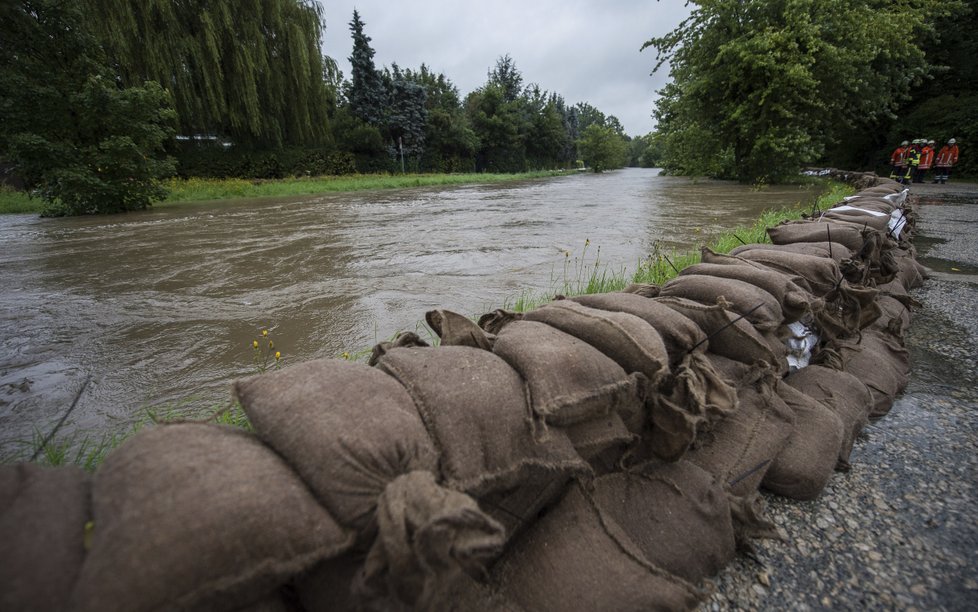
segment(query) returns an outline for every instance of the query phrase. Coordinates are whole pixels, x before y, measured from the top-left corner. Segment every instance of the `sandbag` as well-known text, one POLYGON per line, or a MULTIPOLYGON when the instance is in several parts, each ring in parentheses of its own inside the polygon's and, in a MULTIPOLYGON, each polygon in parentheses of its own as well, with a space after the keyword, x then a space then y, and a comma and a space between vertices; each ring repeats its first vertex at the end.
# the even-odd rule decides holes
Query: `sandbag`
POLYGON ((734 495, 745 496, 757 490, 771 464, 784 448, 793 429, 795 416, 773 390, 776 378, 770 372, 763 369, 754 369, 755 375, 752 380, 742 380, 738 392, 738 407, 715 426, 712 432, 695 448, 686 453, 685 458, 720 479, 734 495))
POLYGON ((693 351, 676 367, 676 372, 669 386, 661 390, 657 403, 651 411, 652 428, 643 436, 642 456, 654 456, 666 461, 675 461, 682 457, 700 436, 712 430, 715 424, 736 408, 737 396, 735 385, 723 379, 702 351, 693 351))
POLYGON ((770 294, 777 300, 783 314, 786 323, 796 322, 820 305, 820 301, 795 281, 805 282, 800 277, 788 275, 742 258, 714 253, 708 249, 703 249, 701 253, 702 263, 687 267, 679 274, 684 275, 709 275, 737 279, 756 286, 770 294))
POLYGON ((74 466, 47 468, 34 464, 0 465, 0 558, 0 610, 35 611, 64 610, 85 558, 85 525, 91 519, 90 478, 86 472, 74 466))
POLYGON ((764 249, 751 249, 739 252, 738 257, 763 264, 768 267, 785 273, 803 278, 808 284, 807 288, 817 297, 821 297, 838 286, 844 278, 837 262, 831 258, 822 257, 782 251, 775 251, 764 249))
POLYGON ((559 300, 525 313, 524 320, 545 323, 593 346, 612 359, 628 373, 641 372, 652 386, 657 384, 662 375, 668 372, 669 360, 663 340, 655 328, 639 317, 625 312, 616 312, 591 308, 570 300, 559 300))
POLYGON ((867 386, 856 377, 848 373, 817 365, 811 365, 785 377, 784 382, 828 407, 840 417, 844 426, 844 433, 836 469, 845 470, 849 469, 849 458, 856 438, 868 421, 868 416, 872 400, 872 396, 867 386))
POLYGON ((764 361, 781 369, 787 369, 784 345, 777 341, 770 341, 760 334, 750 323, 739 316, 718 306, 709 306, 681 298, 664 297, 654 299, 696 322, 709 337, 710 351, 746 363, 764 361))
POLYGON ((773 295, 751 283, 727 277, 691 274, 677 276, 663 285, 660 291, 660 297, 675 297, 687 299, 709 305, 721 303, 728 309, 742 316, 760 332, 772 332, 784 323, 784 315, 778 302, 773 295))
POLYGON ((630 425, 630 431, 642 434, 646 456, 654 456, 670 461, 678 459, 690 446, 698 433, 709 428, 713 422, 734 408, 736 401, 736 391, 717 376, 710 363, 703 355, 709 345, 706 335, 695 322, 666 305, 635 294, 612 293, 582 296, 571 299, 592 307, 612 311, 629 312, 652 324, 661 335, 670 357, 673 373, 662 382, 656 396, 647 403, 647 420, 640 429, 630 425))
POLYGON ((277 451, 296 471, 309 486, 317 498, 341 524, 369 536, 373 530, 376 501, 386 485, 400 475, 416 470, 438 471, 438 456, 411 398, 397 381, 380 371, 362 364, 334 359, 320 359, 234 382, 233 391, 260 438, 277 451))
POLYGON ((639 373, 627 374, 617 363, 587 343, 546 324, 530 321, 513 321, 500 330, 492 351, 513 367, 526 381, 531 407, 535 415, 550 425, 566 426, 600 417, 614 412, 633 414, 641 410, 644 400, 645 378, 639 373))
POLYGON ((794 414, 794 427, 785 447, 775 458, 762 481, 761 486, 778 495, 799 500, 812 500, 818 497, 828 482, 837 464, 844 437, 844 425, 840 417, 826 406, 787 384, 779 381, 776 387, 776 392, 794 414))
POLYGON ((250 603, 322 560, 341 554, 351 546, 355 535, 342 529, 317 501, 286 463, 253 435, 238 429, 208 424, 173 424, 142 431, 110 454, 95 475, 93 487, 94 535, 68 608, 77 611, 101 611, 120 607, 136 612, 161 609, 230 610, 250 603))
POLYGON ((365 556, 365 552, 352 550, 336 557, 321 562, 310 570, 296 577, 295 582, 296 594, 303 609, 308 611, 325 610, 332 612, 362 612, 362 603, 352 591, 358 574, 362 572, 365 556))
POLYGON ((367 609, 384 610, 405 606, 419 610, 432 610, 436 601, 445 601, 445 596, 464 575, 484 573, 486 564, 501 552, 505 537, 503 527, 480 510, 475 501, 467 495, 439 487, 430 472, 413 472, 399 477, 386 488, 378 503, 378 536, 365 561, 363 573, 358 576, 354 591, 367 609))
POLYGON ((505 597, 528 611, 559 610, 614 610, 624 612, 692 609, 705 594, 689 583, 653 563, 581 485, 573 485, 562 500, 518 539, 492 570, 492 584, 505 597))
POLYGON ((776 226, 767 228, 767 233, 773 244, 789 244, 801 242, 816 242, 829 241, 838 242, 857 252, 861 250, 866 239, 863 231, 859 228, 845 225, 820 223, 803 221, 799 222, 784 222, 776 226))
POLYGON ((836 242, 806 242, 800 243, 778 245, 766 243, 743 245, 735 248, 728 253, 732 256, 740 256, 743 252, 753 250, 765 250, 794 253, 815 256, 832 258, 837 262, 852 258, 852 251, 846 246, 836 242))
POLYGON ((426 312, 426 322, 439 337, 441 346, 469 346, 490 351, 495 339, 494 335, 487 333, 473 321, 457 313, 441 309, 426 312))
POLYGON ((903 286, 907 290, 922 287, 927 276, 927 269, 916 261, 911 255, 896 256, 894 259, 897 267, 896 278, 903 286))
POLYGON ((557 428, 535 437, 523 380, 518 373, 499 357, 487 351, 465 346, 445 346, 436 348, 392 348, 376 366, 402 385, 411 397, 438 452, 440 473, 445 486, 477 496, 523 485, 538 486, 562 473, 566 477, 587 475, 588 465, 579 457, 567 436, 557 428))
POLYGON ((722 484, 707 472, 687 461, 668 463, 653 461, 634 468, 627 472, 608 475, 595 480, 592 495, 597 506, 605 516, 618 525, 649 561, 671 573, 694 584, 719 572, 735 555, 734 527, 727 495, 722 484))
POLYGON ((840 341, 832 347, 842 355, 845 371, 853 375, 865 384, 871 391, 873 398, 872 408, 869 413, 869 418, 879 418, 888 413, 897 395, 906 387, 909 377, 909 352, 894 339, 883 333, 873 330, 867 330, 859 337, 859 342, 849 341, 840 341))
POLYGON ((625 312, 639 317, 651 325, 659 332, 670 358, 671 365, 675 366, 696 346, 705 351, 709 345, 706 335, 696 323, 671 308, 648 298, 632 293, 608 293, 579 296, 568 299, 588 307, 615 312, 625 312))
POLYGON ((861 210, 853 207, 849 210, 840 211, 836 209, 831 209, 822 214, 818 219, 819 222, 829 221, 847 223, 852 225, 857 228, 867 227, 879 232, 888 232, 890 219, 889 215, 875 211, 865 210, 861 210))
POLYGON ((629 429, 619 415, 614 413, 593 420, 581 422, 562 429, 581 458, 589 462, 598 474, 616 470, 618 461, 637 440, 637 435, 629 429))

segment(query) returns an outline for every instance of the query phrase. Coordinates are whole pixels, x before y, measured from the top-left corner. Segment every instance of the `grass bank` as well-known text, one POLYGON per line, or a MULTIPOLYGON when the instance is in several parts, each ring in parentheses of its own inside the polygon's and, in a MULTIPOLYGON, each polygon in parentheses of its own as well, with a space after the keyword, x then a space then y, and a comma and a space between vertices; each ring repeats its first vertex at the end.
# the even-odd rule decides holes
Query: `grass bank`
MULTIPOLYGON (((551 301, 558 294, 569 296, 619 291, 632 283, 661 284, 676 276, 684 268, 700 261, 699 250, 661 252, 653 251, 630 272, 624 267, 613 268, 601 260, 599 247, 586 242, 581 256, 573 258, 566 254, 562 272, 547 290, 528 289, 501 304, 503 309, 524 312, 551 301)), ((250 429, 250 424, 240 405, 230 404, 189 413, 177 406, 154 410, 146 410, 132 427, 124 432, 100 435, 81 432, 46 440, 39 431, 29 440, 22 441, 20 452, 0 458, 0 462, 23 461, 35 455, 38 462, 50 465, 75 464, 92 471, 101 463, 107 453, 146 426, 162 422, 201 419, 250 429)), ((828 184, 826 192, 809 205, 788 207, 764 212, 752 225, 733 228, 717 237, 707 245, 716 252, 726 253, 743 243, 767 242, 766 228, 790 219, 797 219, 814 208, 827 209, 855 191, 847 185, 833 182, 828 184)), ((437 345, 437 335, 422 321, 413 330, 437 345)), ((371 348, 351 353, 343 353, 342 359, 365 360, 370 356, 371 348)))
MULTIPOLYGON (((299 196, 354 191, 446 186, 469 184, 489 184, 531 179, 546 178, 567 174, 559 171, 538 171, 516 174, 473 173, 451 174, 365 174, 260 180, 236 179, 170 179, 164 182, 169 194, 166 199, 155 204, 153 208, 163 208, 188 202, 234 199, 299 196)), ((0 186, 0 214, 27 213, 41 213, 44 206, 43 200, 29 198, 26 193, 0 186)))

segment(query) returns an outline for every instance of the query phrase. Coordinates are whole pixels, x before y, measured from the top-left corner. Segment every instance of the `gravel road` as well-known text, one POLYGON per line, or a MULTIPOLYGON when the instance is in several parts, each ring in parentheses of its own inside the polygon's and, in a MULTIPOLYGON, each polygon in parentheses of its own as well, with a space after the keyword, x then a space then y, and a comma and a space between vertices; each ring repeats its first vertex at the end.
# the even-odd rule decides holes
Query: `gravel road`
POLYGON ((978 331, 978 184, 954 183, 947 185, 914 185, 912 191, 918 203, 918 260, 934 271, 924 287, 912 293, 924 305, 916 310, 906 341, 913 362, 910 384, 888 415, 867 428, 853 450, 850 473, 837 473, 819 500, 801 503, 765 494, 770 517, 784 534, 784 541, 761 541, 753 558, 742 555, 715 579, 716 591, 700 610, 978 610, 978 331))

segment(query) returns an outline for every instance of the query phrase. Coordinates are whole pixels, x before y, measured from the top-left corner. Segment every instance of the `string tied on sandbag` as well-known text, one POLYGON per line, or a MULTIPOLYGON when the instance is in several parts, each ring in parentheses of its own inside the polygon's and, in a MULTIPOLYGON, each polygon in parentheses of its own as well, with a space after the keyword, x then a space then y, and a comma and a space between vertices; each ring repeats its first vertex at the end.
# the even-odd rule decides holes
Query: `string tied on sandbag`
POLYGON ((367 610, 385 610, 397 607, 416 610, 431 610, 463 575, 484 573, 486 563, 500 554, 505 541, 504 528, 481 510, 470 496, 438 486, 431 472, 415 471, 399 477, 390 483, 378 499, 378 535, 368 554, 363 568, 354 581, 353 591, 367 610))

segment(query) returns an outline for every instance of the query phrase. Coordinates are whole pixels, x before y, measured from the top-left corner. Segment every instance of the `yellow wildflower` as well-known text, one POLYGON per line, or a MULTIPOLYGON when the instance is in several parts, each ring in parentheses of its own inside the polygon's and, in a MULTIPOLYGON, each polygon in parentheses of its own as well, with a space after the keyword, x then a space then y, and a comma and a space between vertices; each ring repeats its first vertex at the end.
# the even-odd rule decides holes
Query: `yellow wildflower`
POLYGON ((262 330, 262 335, 263 337, 267 337, 268 335, 268 331, 269 330, 266 329, 262 330))
POLYGON ((258 349, 259 345, 258 341, 256 340, 254 340, 252 345, 254 349, 258 349))
POLYGON ((281 356, 281 353, 278 351, 276 351, 275 355, 275 359, 278 360, 280 360, 281 356))
POLYGON ((274 348, 273 341, 269 340, 268 345, 269 349, 270 349, 274 348))

